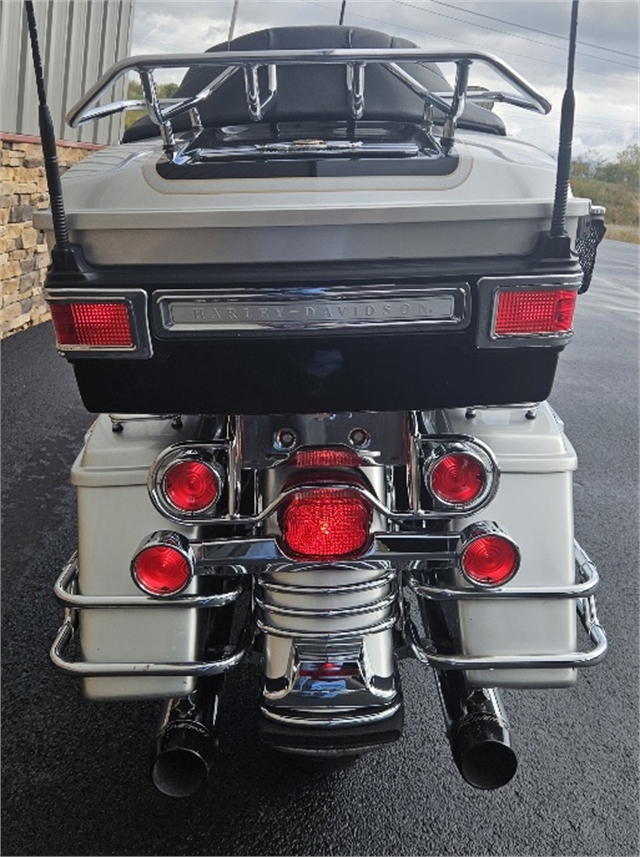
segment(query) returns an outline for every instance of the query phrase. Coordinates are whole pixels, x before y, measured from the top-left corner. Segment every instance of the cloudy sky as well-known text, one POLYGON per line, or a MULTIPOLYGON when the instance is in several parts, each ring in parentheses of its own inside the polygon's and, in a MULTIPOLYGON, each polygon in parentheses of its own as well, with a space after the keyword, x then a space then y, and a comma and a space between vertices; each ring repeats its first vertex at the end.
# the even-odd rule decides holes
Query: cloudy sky
MULTIPOLYGON (((571 0, 404 0, 347 0, 344 24, 375 29, 409 39, 427 49, 480 49, 496 54, 543 92, 554 106, 548 117, 501 105, 495 109, 505 119, 509 133, 533 142, 551 153, 556 151, 560 108, 566 73, 566 60, 571 0)), ((589 151, 608 159, 629 145, 638 142, 638 103, 639 3, 635 0, 580 0, 575 84, 577 107, 573 155, 589 151)), ((234 0, 136 0, 132 53, 198 52, 228 38, 234 0)), ((238 0, 234 36, 267 27, 300 24, 337 24, 343 0, 238 0)), ((477 79, 470 82, 490 83, 477 79)))

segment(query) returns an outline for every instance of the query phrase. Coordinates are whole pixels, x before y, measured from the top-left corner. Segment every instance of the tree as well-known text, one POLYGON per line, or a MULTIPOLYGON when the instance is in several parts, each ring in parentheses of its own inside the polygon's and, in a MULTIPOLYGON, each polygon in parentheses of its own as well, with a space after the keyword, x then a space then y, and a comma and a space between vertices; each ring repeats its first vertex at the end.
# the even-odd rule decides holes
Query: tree
POLYGON ((632 191, 637 192, 640 184, 640 145, 636 144, 629 146, 617 155, 615 160, 598 164, 594 171, 593 178, 603 181, 621 185, 632 191))

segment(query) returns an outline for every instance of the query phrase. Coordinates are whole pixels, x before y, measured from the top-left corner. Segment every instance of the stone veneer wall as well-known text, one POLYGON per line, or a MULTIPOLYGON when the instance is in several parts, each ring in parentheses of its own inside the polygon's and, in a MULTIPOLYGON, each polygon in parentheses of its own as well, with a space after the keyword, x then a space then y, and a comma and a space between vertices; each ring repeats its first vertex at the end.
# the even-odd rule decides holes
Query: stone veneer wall
MULTIPOLYGON (((39 138, 0 132, 1 152, 0 243, 0 280, 2 288, 2 299, 0 307, 0 339, 51 318, 42 294, 42 287, 49 260, 49 254, 44 235, 33 228, 31 218, 34 210, 47 208, 49 203, 42 150, 39 138)), ((61 173, 86 156, 90 151, 101 147, 92 144, 58 141, 58 159, 61 173)))

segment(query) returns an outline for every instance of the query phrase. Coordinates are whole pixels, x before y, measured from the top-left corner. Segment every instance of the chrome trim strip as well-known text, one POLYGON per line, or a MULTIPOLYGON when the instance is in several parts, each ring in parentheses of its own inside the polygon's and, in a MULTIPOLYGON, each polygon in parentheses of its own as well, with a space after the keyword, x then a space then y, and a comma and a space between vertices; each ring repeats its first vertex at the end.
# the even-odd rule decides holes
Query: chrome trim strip
POLYGON ((444 286, 395 286, 391 284, 377 284, 358 289, 342 286, 311 288, 298 286, 276 289, 255 290, 155 291, 153 298, 154 331, 161 336, 195 336, 213 332, 234 333, 241 331, 256 333, 298 331, 312 332, 316 330, 349 333, 355 329, 368 328, 394 329, 409 327, 413 329, 466 328, 470 322, 470 286, 468 282, 459 282, 444 286))
POLYGON ((304 714, 297 715, 276 713, 265 706, 261 706, 261 713, 269 719, 283 724, 327 728, 346 726, 363 725, 389 718, 398 712, 402 706, 401 700, 389 706, 382 708, 378 711, 369 712, 365 714, 354 714, 350 715, 346 712, 340 715, 332 714, 324 719, 310 717, 304 714))
POLYGON ((120 288, 113 290, 87 288, 79 289, 54 287, 44 290, 43 294, 47 303, 64 302, 93 303, 105 302, 122 303, 128 305, 132 328, 133 346, 112 346, 108 347, 98 346, 63 345, 56 343, 57 350, 64 355, 104 359, 147 359, 153 356, 153 349, 148 316, 148 295, 143 289, 131 288, 120 288))

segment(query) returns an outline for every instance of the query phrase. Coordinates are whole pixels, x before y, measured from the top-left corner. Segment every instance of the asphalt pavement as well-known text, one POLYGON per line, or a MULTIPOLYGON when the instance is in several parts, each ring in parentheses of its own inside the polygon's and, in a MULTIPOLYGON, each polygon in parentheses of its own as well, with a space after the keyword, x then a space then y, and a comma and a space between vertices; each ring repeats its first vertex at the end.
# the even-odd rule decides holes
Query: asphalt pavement
POLYGON ((55 352, 50 324, 20 333, 2 343, 3 593, 2 854, 16 855, 638 855, 638 651, 638 247, 606 240, 601 246, 592 289, 579 299, 575 339, 562 356, 551 402, 563 418, 580 461, 575 486, 576 534, 603 576, 598 608, 610 640, 610 652, 603 665, 582 672, 575 687, 567 690, 508 691, 503 694, 517 744, 520 767, 511 784, 494 793, 476 791, 461 780, 449 755, 432 675, 415 661, 401 663, 406 703, 406 732, 399 743, 362 759, 355 767, 323 776, 300 770, 293 759, 273 754, 259 743, 255 718, 259 677, 255 667, 241 667, 231 674, 222 707, 220 756, 213 778, 205 791, 183 802, 162 796, 150 785, 147 763, 160 703, 90 703, 83 698, 78 680, 53 671, 47 652, 63 614, 50 593, 55 576, 75 546, 75 509, 68 471, 92 418, 82 407, 70 367, 55 352))

